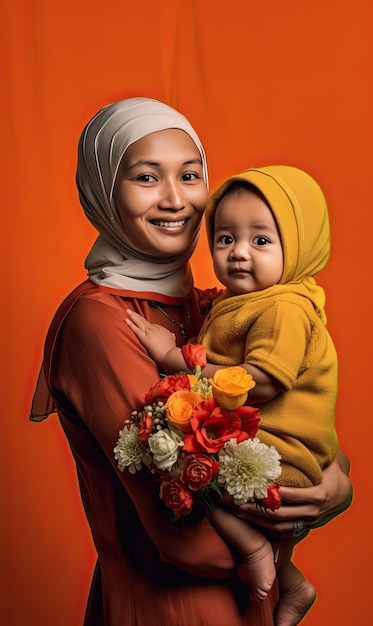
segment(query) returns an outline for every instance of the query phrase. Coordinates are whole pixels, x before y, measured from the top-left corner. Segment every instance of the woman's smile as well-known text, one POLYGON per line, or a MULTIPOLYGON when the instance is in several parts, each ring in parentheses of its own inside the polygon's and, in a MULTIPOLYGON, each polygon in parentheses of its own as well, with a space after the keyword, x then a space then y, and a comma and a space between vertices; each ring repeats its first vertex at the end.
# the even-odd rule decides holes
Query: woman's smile
POLYGON ((177 230, 181 230, 179 229, 186 224, 186 219, 182 220, 174 221, 150 220, 150 222, 156 226, 169 230, 173 231, 177 230))

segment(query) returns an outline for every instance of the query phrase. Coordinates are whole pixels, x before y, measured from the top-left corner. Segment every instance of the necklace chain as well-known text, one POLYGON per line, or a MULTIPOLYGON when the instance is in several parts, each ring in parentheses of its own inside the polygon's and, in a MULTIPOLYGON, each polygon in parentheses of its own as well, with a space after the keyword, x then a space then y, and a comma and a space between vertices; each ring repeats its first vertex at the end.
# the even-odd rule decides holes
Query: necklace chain
POLYGON ((179 322, 174 319, 155 301, 151 300, 150 304, 159 310, 165 317, 179 328, 182 337, 184 341, 187 339, 187 335, 186 328, 190 322, 191 318, 190 311, 188 303, 186 305, 186 321, 183 323, 179 322))

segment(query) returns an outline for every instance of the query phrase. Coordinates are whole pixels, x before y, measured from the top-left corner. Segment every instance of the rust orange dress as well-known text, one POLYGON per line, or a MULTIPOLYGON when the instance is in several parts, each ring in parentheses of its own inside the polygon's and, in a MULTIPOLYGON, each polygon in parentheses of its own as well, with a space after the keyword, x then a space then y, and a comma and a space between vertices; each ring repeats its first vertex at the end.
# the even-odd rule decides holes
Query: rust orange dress
MULTIPOLYGON (((126 308, 130 308, 140 313, 152 322, 162 324, 174 332, 180 345, 183 341, 177 326, 146 299, 147 294, 137 294, 134 298, 87 281, 67 298, 56 315, 47 337, 44 363, 45 375, 63 428, 75 459, 82 499, 98 556, 85 618, 85 626, 273 626, 273 610, 279 597, 276 584, 265 602, 258 604, 250 603, 248 589, 236 578, 234 557, 231 550, 205 518, 183 528, 173 525, 167 520, 159 494, 159 484, 146 468, 133 475, 118 470, 113 451, 121 428, 131 411, 142 406, 144 394, 159 378, 158 369, 124 321, 126 308)), ((189 337, 196 336, 202 321, 197 292, 193 291, 181 305, 172 303, 160 305, 173 319, 184 323, 188 305, 190 315, 186 328, 189 337)))

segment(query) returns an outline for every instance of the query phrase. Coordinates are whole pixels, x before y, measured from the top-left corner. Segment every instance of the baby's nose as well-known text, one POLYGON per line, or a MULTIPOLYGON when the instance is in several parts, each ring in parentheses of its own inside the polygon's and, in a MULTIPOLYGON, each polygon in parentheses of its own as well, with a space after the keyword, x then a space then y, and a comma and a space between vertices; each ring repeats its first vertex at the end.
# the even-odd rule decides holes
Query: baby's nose
POLYGON ((244 260, 249 260, 250 256, 250 254, 249 249, 247 245, 239 244, 241 245, 236 245, 233 250, 233 256, 235 259, 244 260))

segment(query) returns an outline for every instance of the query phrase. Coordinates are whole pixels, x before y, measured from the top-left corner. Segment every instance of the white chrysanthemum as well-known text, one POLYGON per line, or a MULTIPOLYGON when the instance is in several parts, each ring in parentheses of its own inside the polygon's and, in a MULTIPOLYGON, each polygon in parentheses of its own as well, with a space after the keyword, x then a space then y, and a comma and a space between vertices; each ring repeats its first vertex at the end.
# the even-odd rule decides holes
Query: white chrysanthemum
POLYGON ((129 430, 126 426, 123 430, 119 430, 119 438, 116 446, 114 449, 114 457, 117 461, 119 470, 124 471, 127 467, 129 472, 133 474, 142 468, 142 459, 145 452, 145 448, 138 438, 138 427, 132 424, 129 430))
POLYGON ((237 439, 231 439, 219 453, 220 467, 218 477, 219 483, 224 485, 227 492, 233 496, 234 504, 239 505, 244 504, 256 498, 261 499, 267 497, 267 488, 274 483, 281 473, 280 456, 276 449, 261 442, 257 437, 237 443, 237 439))

